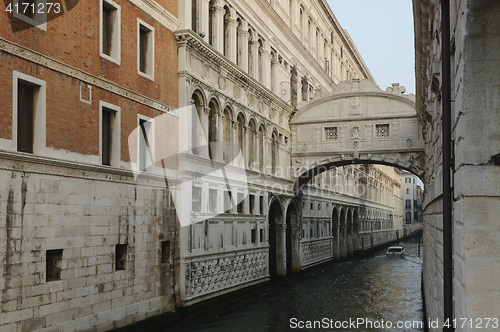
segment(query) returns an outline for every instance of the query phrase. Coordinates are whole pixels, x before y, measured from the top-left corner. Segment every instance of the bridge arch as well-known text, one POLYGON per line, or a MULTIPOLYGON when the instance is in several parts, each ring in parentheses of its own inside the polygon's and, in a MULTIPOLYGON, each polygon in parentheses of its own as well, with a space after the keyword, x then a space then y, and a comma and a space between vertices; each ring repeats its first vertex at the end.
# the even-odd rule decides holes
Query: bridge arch
POLYGON ((296 193, 311 179, 315 176, 334 167, 352 164, 380 164, 398 167, 424 178, 424 152, 423 123, 417 114, 415 106, 415 95, 404 95, 405 88, 395 84, 383 92, 372 80, 354 80, 340 82, 331 93, 316 100, 300 104, 290 123, 292 134, 292 150, 291 157, 296 193))

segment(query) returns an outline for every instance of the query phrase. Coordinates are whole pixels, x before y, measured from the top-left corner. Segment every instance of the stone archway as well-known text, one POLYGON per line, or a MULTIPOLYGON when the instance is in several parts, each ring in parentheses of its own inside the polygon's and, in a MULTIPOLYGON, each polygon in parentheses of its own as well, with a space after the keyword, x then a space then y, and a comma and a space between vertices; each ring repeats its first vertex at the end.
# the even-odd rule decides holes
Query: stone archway
POLYGON ((396 84, 384 92, 372 80, 353 80, 340 82, 333 92, 322 98, 301 104, 290 122, 292 134, 292 149, 291 158, 296 184, 296 192, 313 177, 333 167, 354 164, 380 164, 392 166, 407 170, 420 177, 424 178, 424 145, 422 120, 417 115, 414 95, 404 95, 404 88, 396 84))

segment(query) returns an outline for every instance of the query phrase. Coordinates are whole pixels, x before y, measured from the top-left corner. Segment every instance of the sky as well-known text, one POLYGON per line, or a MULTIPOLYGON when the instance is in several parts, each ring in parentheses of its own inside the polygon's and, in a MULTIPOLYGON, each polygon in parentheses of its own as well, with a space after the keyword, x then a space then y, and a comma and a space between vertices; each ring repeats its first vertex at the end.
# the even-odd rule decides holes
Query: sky
POLYGON ((414 46, 414 34, 412 4, 412 0, 327 0, 332 10, 343 29, 347 30, 367 66, 380 88, 384 90, 393 83, 399 83, 406 88, 406 93, 415 93, 414 46))

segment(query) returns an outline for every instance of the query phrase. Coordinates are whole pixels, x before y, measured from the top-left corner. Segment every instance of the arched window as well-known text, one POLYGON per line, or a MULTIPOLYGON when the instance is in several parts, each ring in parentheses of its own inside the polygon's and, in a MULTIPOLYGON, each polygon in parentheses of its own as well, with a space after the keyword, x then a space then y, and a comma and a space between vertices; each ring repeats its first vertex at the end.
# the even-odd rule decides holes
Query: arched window
POLYGON ((217 102, 213 99, 212 99, 209 104, 210 111, 209 114, 209 130, 208 134, 209 154, 209 158, 211 159, 215 159, 216 153, 217 130, 217 121, 218 107, 219 109, 217 102))
POLYGON ((223 130, 223 135, 224 153, 223 160, 227 163, 231 162, 234 158, 231 147, 232 147, 232 113, 231 111, 227 106, 224 111, 223 130))
POLYGON ((224 15, 223 34, 223 52, 226 57, 230 56, 229 55, 229 47, 230 49, 229 40, 229 32, 230 12, 228 6, 225 6, 224 9, 225 13, 224 15))
POLYGON ((252 118, 249 123, 248 129, 249 133, 248 138, 248 166, 253 169, 252 165, 255 161, 255 135, 256 127, 255 122, 252 118))
POLYGON ((262 124, 259 128, 258 139, 258 153, 259 165, 259 169, 262 173, 264 169, 264 143, 265 133, 265 129, 263 125, 262 124))
POLYGON ((192 153, 196 155, 200 155, 202 151, 201 143, 203 135, 203 128, 201 127, 203 112, 203 107, 204 103, 200 92, 196 91, 192 96, 192 101, 197 112, 192 114, 192 141, 191 145, 192 153))
POLYGON ((214 33, 216 29, 215 29, 214 25, 215 21, 214 17, 215 13, 215 9, 214 4, 215 6, 215 0, 210 0, 209 5, 209 44, 212 45, 213 45, 214 41, 214 33))
POLYGON ((245 122, 244 117, 242 113, 239 113, 237 117, 237 143, 240 150, 243 155, 244 153, 244 126, 245 122))

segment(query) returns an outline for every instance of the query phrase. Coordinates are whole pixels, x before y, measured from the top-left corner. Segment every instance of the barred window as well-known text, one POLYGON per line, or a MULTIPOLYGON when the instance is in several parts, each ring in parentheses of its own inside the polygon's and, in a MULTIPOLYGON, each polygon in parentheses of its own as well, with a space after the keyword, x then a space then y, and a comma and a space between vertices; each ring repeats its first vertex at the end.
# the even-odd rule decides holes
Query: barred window
POLYGON ((379 138, 389 137, 389 124, 379 124, 381 125, 376 125, 376 137, 379 138))
POLYGON ((338 132, 337 127, 326 127, 324 128, 325 132, 325 140, 337 140, 338 136, 338 132))

